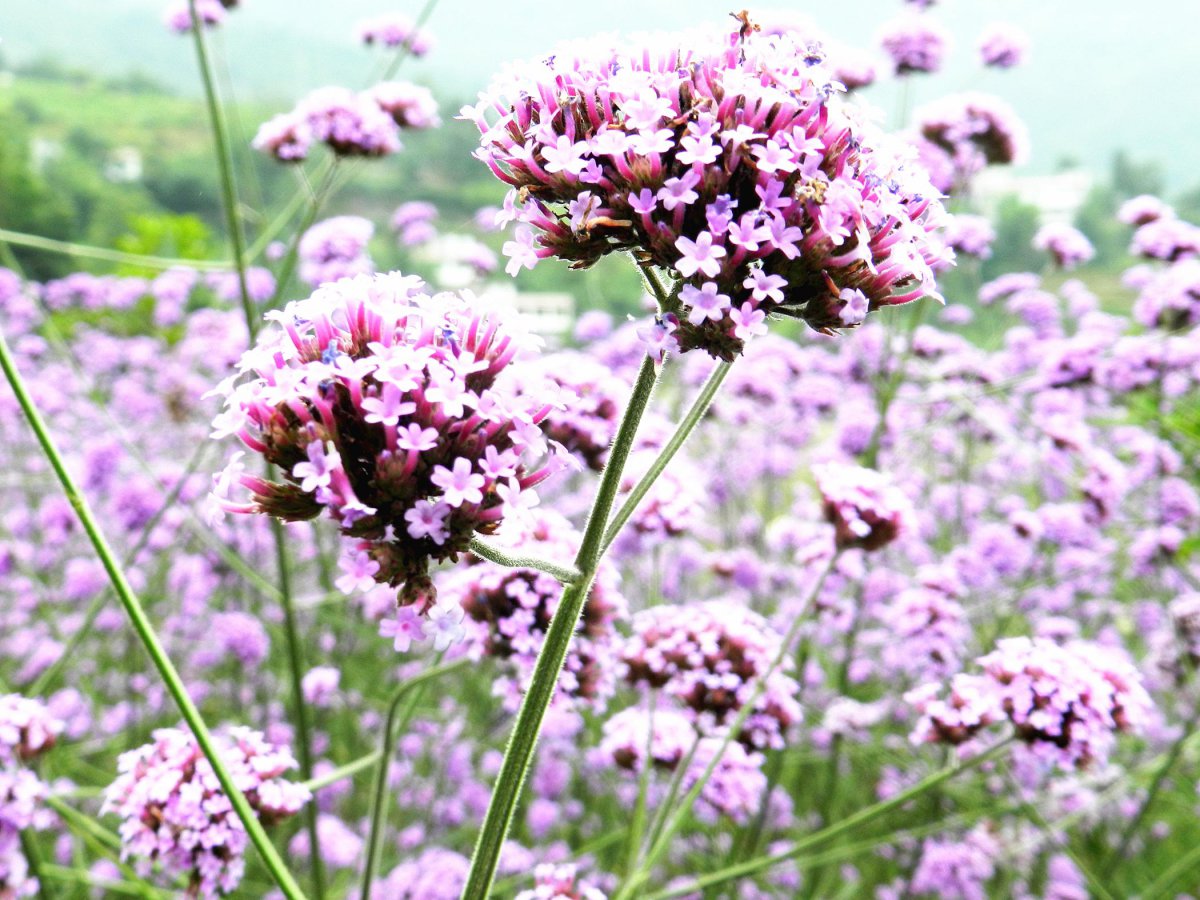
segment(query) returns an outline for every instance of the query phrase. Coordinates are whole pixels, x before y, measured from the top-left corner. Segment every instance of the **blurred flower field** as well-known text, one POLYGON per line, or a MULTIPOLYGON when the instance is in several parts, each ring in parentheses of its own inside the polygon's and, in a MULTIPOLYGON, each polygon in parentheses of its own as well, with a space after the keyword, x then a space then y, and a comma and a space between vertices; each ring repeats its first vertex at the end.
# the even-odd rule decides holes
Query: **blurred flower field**
POLYGON ((251 140, 238 141, 216 36, 238 26, 237 0, 188 0, 163 14, 204 85, 224 248, 174 257, 147 246, 93 247, 0 229, 0 498, 0 898, 237 897, 386 900, 665 900, 669 898, 1156 898, 1200 896, 1200 705, 1200 227, 1152 194, 1125 197, 1104 226, 1119 238, 1124 263, 1100 292, 1095 243, 1075 224, 1048 220, 1023 239, 1024 269, 988 267, 1007 229, 978 203, 979 179, 1025 160, 1036 138, 1004 98, 972 89, 909 105, 908 85, 965 52, 990 69, 1016 68, 1041 49, 1009 22, 952 39, 932 1, 902 3, 855 48, 828 37, 804 15, 753 9, 677 32, 612 35, 524 49, 462 110, 440 108, 437 87, 404 80, 405 64, 438 50, 435 7, 355 23, 370 86, 328 85, 263 119, 251 140), (396 184, 368 210, 336 206, 353 180, 434 129, 470 130, 476 168, 494 181, 496 203, 458 216, 396 184), (555 333, 515 277, 535 268, 582 280, 623 267, 635 290, 619 309, 579 303, 568 331, 555 333), (31 250, 79 261, 78 271, 39 281, 21 263, 31 250), (245 172, 267 163, 290 189, 248 200, 245 172), (894 80, 901 105, 889 118, 862 94, 894 80))

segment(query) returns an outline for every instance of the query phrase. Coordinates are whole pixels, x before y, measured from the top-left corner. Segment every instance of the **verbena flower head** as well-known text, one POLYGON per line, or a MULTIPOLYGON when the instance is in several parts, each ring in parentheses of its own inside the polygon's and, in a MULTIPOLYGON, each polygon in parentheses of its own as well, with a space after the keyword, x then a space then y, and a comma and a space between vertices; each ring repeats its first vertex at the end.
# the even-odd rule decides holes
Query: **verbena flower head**
POLYGON ((401 148, 398 125, 392 114, 384 109, 371 91, 355 92, 346 88, 332 86, 317 89, 300 101, 292 111, 275 116, 260 127, 252 143, 254 148, 271 155, 281 162, 298 162, 304 160, 314 142, 326 144, 335 155, 342 157, 379 157, 398 152, 401 148))
MULTIPOLYGON (((152 743, 120 755, 118 778, 107 788, 102 812, 113 812, 124 819, 120 828, 123 859, 133 859, 144 875, 156 864, 169 876, 186 878, 188 896, 206 898, 223 896, 233 892, 241 881, 249 837, 190 731, 171 728, 155 730, 152 743)), ((244 727, 233 727, 215 737, 222 760, 228 766, 234 781, 265 825, 297 813, 310 798, 309 790, 280 776, 298 766, 289 751, 269 744, 260 733, 244 727)))
POLYGON ((922 846, 918 864, 913 874, 910 890, 912 894, 957 900, 986 900, 988 893, 985 887, 995 873, 997 861, 1001 851, 1000 845, 984 826, 978 826, 960 840, 928 838, 922 846))
MULTIPOLYGON (((170 30, 182 35, 190 33, 193 27, 191 8, 188 0, 172 4, 164 15, 164 22, 170 30)), ((224 23, 227 16, 226 5, 218 0, 196 0, 195 5, 196 16, 203 28, 213 28, 224 23)))
POLYGON ((329 218, 310 227, 300 239, 298 247, 299 273, 302 280, 314 287, 324 283, 354 276, 371 274, 376 268, 367 248, 374 233, 374 225, 370 220, 357 216, 345 215, 329 218))
POLYGON ((798 45, 790 35, 763 35, 744 29, 728 34, 706 32, 569 45, 540 61, 514 67, 497 79, 476 105, 462 111, 483 133, 477 157, 512 188, 506 203, 507 218, 518 222, 515 239, 504 246, 511 274, 552 255, 586 267, 608 253, 628 250, 675 275, 681 284, 667 311, 675 345, 730 359, 743 349, 746 322, 757 313, 786 312, 825 332, 857 324, 841 315, 851 291, 872 309, 937 294, 932 269, 948 262, 949 253, 934 234, 944 211, 923 169, 909 163, 909 151, 873 130, 856 110, 842 102, 819 53, 798 45))
POLYGON ((1097 644, 1077 643, 1061 646, 1048 639, 1019 637, 999 641, 995 650, 978 660, 983 674, 958 674, 952 679, 949 695, 943 700, 936 685, 926 685, 908 696, 922 717, 913 735, 915 741, 961 744, 973 738, 982 727, 1008 719, 1034 758, 1067 770, 1105 764, 1116 732, 1139 732, 1146 724, 1153 705, 1137 670, 1114 650, 1097 644))
POLYGON ((885 25, 880 36, 880 44, 892 61, 896 75, 937 72, 941 67, 950 42, 949 34, 932 19, 926 16, 907 12, 885 25))
POLYGON ((26 767, 0 767, 0 896, 6 899, 36 896, 39 892, 39 881, 30 874, 26 856, 21 844, 21 833, 28 829, 40 828, 46 826, 44 802, 49 792, 47 785, 26 767))
POLYGON ((1131 254, 1147 258, 1173 262, 1183 259, 1200 257, 1200 226, 1172 217, 1160 217, 1139 226, 1134 234, 1130 249, 1131 254))
POLYGON ((839 548, 881 549, 915 526, 915 512, 907 496, 883 473, 857 466, 838 463, 815 464, 812 469, 822 500, 825 517, 834 526, 836 543, 839 548))
POLYGON ((440 124, 437 102, 428 88, 404 81, 389 81, 376 84, 365 92, 385 112, 392 117, 398 127, 416 130, 431 128, 440 124))
POLYGON ((690 718, 684 713, 669 709, 656 708, 652 714, 646 709, 632 707, 616 714, 605 722, 600 747, 600 756, 607 762, 623 769, 639 772, 644 768, 648 748, 651 766, 672 771, 689 752, 698 736, 690 718))
MULTIPOLYGON (((762 617, 745 607, 725 601, 710 601, 699 605, 654 607, 636 614, 632 622, 633 633, 622 650, 623 676, 632 684, 644 683, 676 698, 691 712, 696 728, 706 735, 730 723, 750 698, 759 680, 765 676, 779 650, 780 638, 762 617)), ((786 663, 768 678, 765 687, 736 738, 752 748, 782 747, 787 730, 802 719, 802 711, 795 697, 798 689, 786 663)))
POLYGON ((432 50, 435 41, 427 30, 418 27, 409 17, 399 13, 387 13, 363 21, 358 24, 356 30, 361 41, 369 46, 375 44, 392 48, 405 47, 408 53, 415 57, 422 57, 432 50))
POLYGON ((952 218, 946 228, 946 242, 957 254, 987 260, 992 255, 991 246, 996 238, 996 231, 986 217, 967 214, 956 214, 952 218))
POLYGON ((1034 236, 1032 244, 1035 249, 1049 253, 1056 265, 1061 269, 1070 270, 1092 259, 1096 251, 1086 236, 1073 226, 1063 223, 1051 223, 1041 227, 1034 236))
POLYGON ((973 174, 986 165, 1003 165, 1023 162, 1029 154, 1028 131, 1009 104, 996 96, 980 92, 970 92, 945 96, 917 109, 914 116, 920 135, 946 152, 952 159, 956 168, 966 175, 973 174))
POLYGON ((988 27, 982 35, 979 46, 980 58, 985 66, 996 68, 1011 68, 1020 64, 1025 60, 1029 47, 1029 40, 1026 34, 1014 26, 1003 23, 997 23, 988 27))
POLYGON ((606 900, 607 895, 579 877, 576 866, 572 864, 542 864, 534 870, 534 887, 520 892, 516 895, 515 900, 606 900))
POLYGON ((1125 201, 1117 211, 1117 220, 1125 224, 1137 227, 1165 218, 1174 218, 1175 214, 1171 206, 1156 196, 1143 194, 1125 201))
POLYGON ((64 723, 54 716, 42 702, 14 694, 0 695, 0 765, 7 766, 31 760, 52 747, 64 728, 64 723))
POLYGON ((494 532, 510 508, 521 510, 535 501, 528 492, 561 464, 566 454, 547 440, 539 427, 557 401, 548 386, 523 394, 506 379, 506 369, 532 341, 472 298, 448 293, 429 295, 420 279, 393 274, 336 281, 268 316, 275 324, 243 358, 240 369, 251 377, 239 385, 225 384, 226 410, 214 423, 217 436, 237 434, 248 448, 279 468, 284 479, 276 483, 245 473, 237 457, 218 479, 217 495, 228 511, 264 513, 288 520, 311 519, 325 512, 346 536, 357 539, 365 578, 400 588, 402 602, 429 605, 434 597, 427 570, 430 560, 456 559, 476 533, 494 532), (235 484, 250 490, 249 501, 232 501, 227 494, 235 484))

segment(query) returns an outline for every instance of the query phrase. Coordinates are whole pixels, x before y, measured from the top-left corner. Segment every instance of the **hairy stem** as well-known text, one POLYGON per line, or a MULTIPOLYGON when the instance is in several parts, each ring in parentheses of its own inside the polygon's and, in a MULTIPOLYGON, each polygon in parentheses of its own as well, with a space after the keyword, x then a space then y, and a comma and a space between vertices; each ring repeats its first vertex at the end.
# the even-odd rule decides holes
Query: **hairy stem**
POLYGON ((607 527, 603 541, 603 549, 607 550, 630 518, 651 487, 686 441, 708 410, 717 392, 730 370, 732 363, 721 361, 714 368, 687 413, 645 474, 634 487, 607 527))
POLYGON ((473 854, 470 871, 462 896, 466 900, 485 900, 489 895, 502 846, 510 828, 546 712, 553 697, 563 664, 603 551, 603 535, 638 428, 657 381, 658 369, 653 359, 647 356, 642 363, 627 407, 614 440, 588 519, 574 564, 583 576, 565 587, 537 659, 529 687, 520 707, 473 854))
POLYGON ((580 571, 573 566, 561 564, 535 557, 513 554, 477 536, 471 539, 469 548, 472 553, 496 564, 509 568, 520 568, 536 570, 552 576, 565 585, 573 584, 582 577, 580 571))

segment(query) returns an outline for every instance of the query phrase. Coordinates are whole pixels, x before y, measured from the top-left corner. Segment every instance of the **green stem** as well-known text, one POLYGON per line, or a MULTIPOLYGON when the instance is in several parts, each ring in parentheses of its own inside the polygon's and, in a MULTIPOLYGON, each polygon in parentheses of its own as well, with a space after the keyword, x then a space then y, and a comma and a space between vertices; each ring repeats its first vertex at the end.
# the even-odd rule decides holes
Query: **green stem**
POLYGON ((653 484, 681 448, 708 410, 717 392, 730 370, 732 363, 721 361, 714 368, 687 413, 645 474, 634 487, 609 524, 605 532, 602 547, 607 550, 630 518, 653 484))
MULTIPOLYGON (((387 778, 398 732, 397 717, 401 701, 411 695, 412 699, 403 718, 407 722, 420 696, 413 692, 444 675, 465 667, 470 661, 463 658, 432 668, 399 684, 389 701, 380 750, 365 759, 377 760, 372 795, 370 819, 370 829, 366 846, 366 857, 361 884, 360 897, 364 900, 369 900, 378 859, 387 794, 387 778)), ((358 765, 362 760, 350 765, 358 765)))
POLYGON ((304 787, 314 793, 337 782, 355 775, 359 772, 372 767, 380 757, 380 750, 375 750, 335 769, 331 770, 320 776, 312 778, 302 783, 304 787))
MULTIPOLYGON (((302 685, 304 666, 293 600, 287 548, 282 522, 272 517, 271 524, 276 552, 278 581, 284 618, 284 626, 292 690, 293 712, 297 730, 297 745, 301 777, 306 781, 312 778, 312 751, 311 726, 308 707, 304 699, 302 685)), ((317 824, 318 814, 317 804, 311 801, 306 808, 306 822, 310 847, 310 870, 315 898, 323 898, 325 877, 317 824)))
MULTIPOLYGON (((62 652, 52 665, 42 672, 28 689, 28 696, 43 696, 75 655, 76 652, 110 597, 110 590, 106 588, 92 601, 80 625, 68 640, 62 652)), ((126 568, 134 564, 163 516, 174 504, 186 483, 198 466, 210 444, 201 443, 159 507, 143 527, 138 539, 122 560, 122 566, 126 568)))
POLYGON ((479 557, 508 568, 531 569, 551 575, 566 586, 579 580, 582 576, 579 570, 572 566, 561 564, 535 557, 510 554, 505 550, 476 536, 471 539, 469 550, 479 557))
POLYGON ((642 751, 642 769, 639 774, 637 799, 627 840, 626 861, 625 873, 632 871, 636 865, 642 837, 645 827, 649 785, 654 765, 653 749, 655 716, 658 691, 652 688, 649 699, 646 741, 642 751))
POLYGON ((1200 865, 1200 845, 1197 846, 1180 858, 1156 879, 1143 891, 1138 894, 1143 900, 1157 900, 1167 897, 1173 884, 1200 865))
POLYGON ((88 505, 69 472, 21 378, 3 334, 0 334, 0 364, 21 408, 109 577, 114 589, 140 640, 227 795, 233 808, 274 879, 289 900, 298 900, 305 896, 285 866, 244 795, 236 786, 218 752, 209 730, 166 652, 88 505))
POLYGON ((271 309, 279 305, 297 265, 300 240, 313 224, 331 188, 338 169, 336 158, 322 173, 321 180, 317 189, 309 191, 309 204, 289 245, 276 276, 275 290, 268 304, 271 309))
POLYGON ((539 653, 530 683, 518 713, 473 854, 471 866, 462 896, 466 900, 486 900, 490 892, 503 843, 508 833, 533 755, 544 717, 554 694, 559 676, 603 550, 603 535, 638 428, 657 382, 658 367, 648 355, 642 363, 627 407, 617 432, 589 515, 575 563, 583 577, 565 587, 539 653))
POLYGON ((29 873, 37 883, 37 894, 40 900, 48 900, 42 872, 42 857, 31 829, 26 828, 20 831, 19 836, 22 851, 27 861, 29 873))
POLYGON ((980 754, 955 766, 943 769, 889 798, 867 807, 837 823, 798 840, 788 850, 754 859, 725 868, 653 895, 649 900, 662 900, 700 891, 735 879, 752 875, 799 856, 807 849, 840 836, 901 806, 957 776, 975 768, 992 758, 1013 739, 1007 738, 980 754))
POLYGON ((219 261, 169 258, 131 253, 61 241, 49 238, 0 229, 0 242, 76 257, 94 259, 121 264, 134 265, 157 269, 166 269, 178 267, 188 267, 199 270, 227 270, 232 265, 227 261, 219 261))
POLYGON ((238 203, 233 168, 233 159, 223 110, 214 80, 205 37, 205 30, 196 9, 196 0, 188 0, 195 50, 203 84, 216 153, 222 196, 222 204, 233 252, 233 259, 243 311, 251 329, 250 345, 253 346, 256 320, 247 284, 245 238, 238 203))

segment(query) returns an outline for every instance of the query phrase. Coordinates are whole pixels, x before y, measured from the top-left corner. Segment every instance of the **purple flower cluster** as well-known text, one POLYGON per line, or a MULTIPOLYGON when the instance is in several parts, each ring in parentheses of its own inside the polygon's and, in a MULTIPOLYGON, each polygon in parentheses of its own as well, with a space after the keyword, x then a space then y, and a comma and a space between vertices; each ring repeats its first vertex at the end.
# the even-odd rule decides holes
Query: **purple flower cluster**
POLYGON ((886 474, 871 469, 838 463, 824 463, 813 466, 813 472, 822 501, 825 518, 835 527, 837 547, 842 548, 856 548, 876 550, 894 541, 912 528, 915 516, 911 501, 886 474))
POLYGON ((1026 34, 1014 26, 1003 23, 997 23, 988 27, 981 37, 979 45, 980 58, 985 66, 996 68, 1011 68, 1021 64, 1026 58, 1029 48, 1029 40, 1026 34))
POLYGON ((361 92, 334 86, 317 89, 304 98, 289 112, 277 115, 261 125, 252 143, 254 148, 269 154, 279 161, 293 163, 306 159, 313 143, 324 143, 338 157, 382 157, 401 150, 400 127, 426 128, 437 123, 436 104, 426 89, 401 82, 387 82, 361 92))
MULTIPOLYGON (((555 578, 535 570, 499 568, 484 561, 448 572, 438 585, 440 595, 457 599, 467 614, 471 644, 480 655, 511 661, 520 676, 515 682, 501 680, 494 685, 497 692, 507 697, 515 708, 532 671, 563 588, 555 578)), ((594 580, 558 684, 562 695, 601 708, 615 690, 616 624, 627 618, 626 601, 620 593, 616 571, 605 561, 594 580)), ((539 512, 507 539, 516 550, 551 559, 573 559, 580 537, 565 518, 546 512, 539 512)))
POLYGON ((947 226, 945 237, 947 243, 959 256, 967 256, 982 260, 990 258, 992 254, 991 246, 996 238, 996 232, 987 218, 981 216, 966 214, 957 214, 952 217, 947 226))
MULTIPOLYGON (((224 23, 227 16, 227 9, 237 4, 225 0, 195 0, 195 9, 196 17, 203 28, 212 28, 224 23)), ((192 31, 193 25, 191 6, 188 0, 182 0, 182 2, 174 3, 165 12, 163 20, 168 29, 178 34, 187 34, 192 31)))
POLYGON ((999 843, 983 826, 978 826, 959 840, 927 839, 922 846, 920 860, 912 876, 910 894, 936 897, 942 900, 988 900, 987 882, 995 875, 997 858, 1001 849, 999 843))
POLYGON ((1200 258, 1190 258, 1174 263, 1151 277, 1142 288, 1134 303, 1132 313, 1134 320, 1147 327, 1158 327, 1173 331, 1200 324, 1200 258))
POLYGON ((43 703, 15 694, 0 695, 0 766, 8 767, 30 760, 51 748, 63 730, 65 724, 53 716, 43 703))
POLYGON ((909 695, 921 717, 913 736, 915 741, 960 744, 972 739, 982 727, 1007 719, 1035 759, 1067 770, 1105 764, 1116 732, 1139 732, 1144 728, 1153 705, 1137 670, 1116 652, 1101 645, 1078 643, 1062 646, 1043 638, 1012 638, 999 641, 995 650, 977 661, 983 671, 981 675, 959 674, 952 679, 949 694, 944 700, 937 685, 925 685, 909 695))
POLYGON ((404 47, 413 57, 423 57, 433 49, 434 40, 427 30, 419 27, 407 16, 399 13, 387 13, 363 21, 358 24, 356 30, 361 41, 368 45, 378 44, 385 47, 396 48, 404 47))
MULTIPOLYGON (((122 858, 134 858, 143 874, 157 863, 169 877, 186 877, 189 896, 208 898, 231 894, 241 881, 249 838, 192 734, 182 729, 155 730, 152 743, 120 755, 118 776, 106 791, 103 811, 121 815, 122 858)), ((309 790, 280 777, 298 765, 288 751, 269 744, 260 733, 239 725, 217 736, 219 751, 234 780, 264 824, 270 824, 297 813, 310 798, 309 790)))
POLYGON ((242 361, 241 369, 252 377, 237 386, 225 383, 226 409, 214 423, 217 436, 238 435, 247 447, 280 469, 285 480, 273 482, 245 473, 238 455, 218 480, 217 494, 229 511, 267 513, 293 522, 327 513, 356 544, 357 583, 399 586, 401 602, 428 608, 434 596, 427 569, 430 560, 456 559, 476 533, 493 533, 509 510, 530 504, 529 491, 558 467, 565 453, 547 441, 539 426, 558 402, 550 388, 524 394, 513 387, 504 372, 530 341, 470 298, 452 294, 428 295, 420 279, 394 274, 337 281, 269 316, 276 325, 242 361), (237 484, 251 491, 249 501, 231 501, 227 492, 237 484))
POLYGON ((374 225, 367 219, 358 216, 345 215, 329 218, 310 227, 300 238, 297 251, 300 278, 312 287, 358 275, 368 275, 374 273, 375 265, 369 254, 368 245, 374 233, 374 225))
POLYGON ((679 701, 692 717, 694 727, 706 736, 731 723, 765 678, 765 684, 736 738, 751 748, 782 748, 787 731, 802 719, 802 711, 795 697, 798 689, 787 664, 766 676, 779 652, 779 638, 759 614, 724 600, 683 607, 661 606, 643 610, 632 618, 632 634, 621 650, 623 676, 630 683, 657 688, 679 701))
POLYGON ((896 75, 936 72, 942 67, 945 55, 949 48, 950 38, 947 31, 927 16, 907 12, 885 25, 880 35, 880 44, 891 60, 896 75))
POLYGON ((606 900, 607 896, 604 892, 579 877, 575 864, 542 864, 534 870, 534 887, 518 893, 513 900, 606 900))
POLYGON ((914 116, 918 133, 928 145, 922 151, 923 160, 933 168, 950 172, 952 186, 959 189, 987 165, 1003 165, 1023 162, 1029 154, 1029 139, 1026 127, 1006 102, 993 95, 977 92, 944 96, 917 109, 914 116))
POLYGON ((1032 243, 1034 249, 1049 253, 1057 267, 1064 270, 1070 270, 1091 260, 1095 254, 1095 249, 1086 236, 1073 226, 1063 223, 1051 223, 1041 227, 1034 236, 1032 243))
POLYGON ((935 235, 943 214, 938 195, 921 169, 908 166, 899 150, 839 100, 820 55, 800 46, 788 35, 768 36, 744 30, 730 34, 663 36, 637 43, 566 46, 544 60, 514 68, 497 80, 476 106, 462 110, 482 131, 479 156, 511 189, 506 203, 507 217, 519 221, 515 239, 504 246, 512 273, 553 255, 586 267, 611 252, 629 250, 680 279, 665 311, 663 340, 684 351, 697 347, 731 360, 766 313, 785 312, 824 332, 859 324, 867 310, 936 295, 932 268, 948 264, 950 253, 935 235))
POLYGON ((426 243, 436 237, 437 233, 433 222, 437 216, 437 209, 433 204, 420 201, 412 201, 401 204, 394 210, 390 222, 392 230, 397 233, 400 244, 404 246, 415 246, 426 243))
POLYGON ((1130 252, 1137 256, 1170 262, 1174 262, 1184 259, 1200 257, 1200 226, 1176 218, 1172 215, 1164 215, 1140 225, 1135 232, 1131 243, 1130 252))

